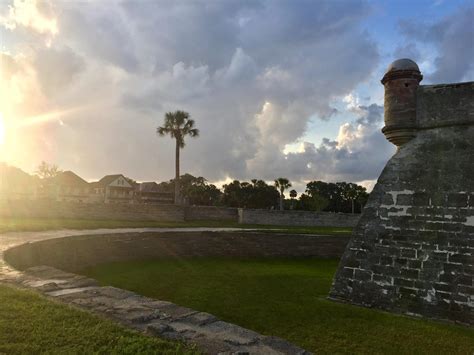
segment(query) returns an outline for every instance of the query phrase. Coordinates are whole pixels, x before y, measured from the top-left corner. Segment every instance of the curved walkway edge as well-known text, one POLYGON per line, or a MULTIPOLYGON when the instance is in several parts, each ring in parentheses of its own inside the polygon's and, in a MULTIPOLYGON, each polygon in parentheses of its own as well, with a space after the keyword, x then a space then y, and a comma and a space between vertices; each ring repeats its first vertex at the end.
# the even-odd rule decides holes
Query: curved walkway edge
POLYGON ((21 272, 10 267, 3 259, 3 252, 12 247, 26 243, 55 238, 80 236, 81 235, 102 235, 124 233, 218 231, 241 231, 241 228, 123 228, 119 229, 71 230, 31 232, 19 232, 0 234, 0 282, 36 290, 46 296, 71 305, 76 306, 112 319, 121 324, 153 336, 186 341, 195 344, 206 353, 213 354, 307 354, 310 353, 277 337, 265 336, 233 324, 222 321, 210 314, 197 311, 168 302, 145 297, 126 290, 108 286, 100 287, 96 280, 79 275, 62 271, 48 266, 36 266, 21 272))

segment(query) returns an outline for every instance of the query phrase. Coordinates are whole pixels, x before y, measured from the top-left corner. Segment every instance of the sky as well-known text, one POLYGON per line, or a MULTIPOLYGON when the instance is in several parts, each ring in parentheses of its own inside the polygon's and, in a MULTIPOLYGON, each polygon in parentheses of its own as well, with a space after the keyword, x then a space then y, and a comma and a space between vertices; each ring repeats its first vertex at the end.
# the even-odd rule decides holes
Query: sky
POLYGON ((380 82, 386 68, 395 59, 409 57, 417 62, 424 76, 423 84, 474 81, 474 1, 440 0, 383 1, 379 0, 280 0, 94 1, 0 0, 0 160, 32 173, 41 161, 56 164, 64 170, 71 170, 90 182, 108 174, 122 173, 138 181, 164 181, 174 177, 174 142, 168 137, 157 137, 156 131, 167 111, 184 110, 190 113, 200 131, 198 139, 188 138, 181 156, 181 171, 206 178, 217 185, 234 179, 247 180, 255 178, 271 181, 278 177, 287 177, 300 193, 311 180, 356 182, 371 188, 395 149, 383 136, 383 87, 380 82))

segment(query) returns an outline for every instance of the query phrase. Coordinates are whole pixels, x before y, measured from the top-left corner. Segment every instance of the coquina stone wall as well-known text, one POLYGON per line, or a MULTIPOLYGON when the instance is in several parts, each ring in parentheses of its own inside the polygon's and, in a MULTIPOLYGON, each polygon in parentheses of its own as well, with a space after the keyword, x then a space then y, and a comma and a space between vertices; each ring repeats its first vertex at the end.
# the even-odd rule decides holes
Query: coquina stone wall
POLYGON ((116 204, 110 204, 98 203, 94 204, 74 202, 40 201, 11 200, 11 201, 0 201, 0 218, 57 218, 102 220, 157 221, 184 221, 185 215, 183 208, 174 205, 116 204))
POLYGON ((331 213, 327 212, 293 211, 264 210, 262 209, 239 209, 239 223, 246 224, 276 225, 299 226, 310 226, 333 227, 346 227, 351 228, 355 226, 360 218, 360 214, 331 213))
POLYGON ((63 201, 35 200, 31 201, 19 200, 4 201, 0 201, 0 218, 45 218, 60 219, 64 218, 75 219, 110 220, 147 221, 182 221, 205 220, 228 221, 239 222, 245 224, 263 224, 297 226, 325 226, 354 227, 361 215, 329 213, 321 213, 302 211, 280 211, 241 209, 234 208, 207 206, 187 206, 183 207, 172 205, 130 204, 116 204, 67 202, 63 201))
POLYGON ((238 208, 232 208, 209 206, 186 206, 185 209, 185 220, 216 220, 238 222, 238 208))
MULTIPOLYGON (((385 114, 386 127, 385 132, 399 147, 398 151, 389 161, 381 174, 343 256, 330 293, 331 298, 370 307, 375 307, 402 313, 422 315, 427 317, 454 321, 472 325, 474 321, 474 289, 473 285, 474 261, 474 83, 422 86, 417 88, 413 111, 416 115, 407 128, 397 114, 397 109, 385 114)), ((396 65, 394 72, 389 71, 385 76, 395 74, 386 80, 400 80, 395 90, 404 91, 403 71, 418 70, 413 66, 398 70, 396 65)), ((402 102, 397 102, 398 107, 408 113, 402 102)), ((395 99, 402 100, 403 95, 395 95, 395 99)))
POLYGON ((119 261, 161 258, 220 257, 233 258, 270 257, 298 257, 339 258, 342 254, 349 239, 349 236, 320 236, 246 232, 164 232, 160 233, 134 233, 126 234, 77 236, 52 239, 25 244, 4 251, 4 259, 11 265, 20 270, 39 265, 46 265, 73 272, 98 264, 119 261))

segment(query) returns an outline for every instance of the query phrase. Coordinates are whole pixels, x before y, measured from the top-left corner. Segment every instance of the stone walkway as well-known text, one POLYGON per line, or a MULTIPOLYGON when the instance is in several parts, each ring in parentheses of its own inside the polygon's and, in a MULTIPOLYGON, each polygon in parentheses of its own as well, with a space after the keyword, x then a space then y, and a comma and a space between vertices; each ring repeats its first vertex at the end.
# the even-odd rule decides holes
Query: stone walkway
POLYGON ((100 287, 96 280, 79 275, 65 272, 48 266, 36 266, 21 272, 13 269, 3 261, 3 252, 11 247, 29 242, 69 236, 94 235, 99 237, 106 234, 180 231, 184 232, 207 231, 238 231, 242 229, 234 228, 123 228, 119 229, 73 230, 4 233, 0 235, 0 283, 8 283, 36 290, 46 296, 90 311, 110 318, 121 324, 154 336, 185 341, 195 344, 206 353, 213 354, 308 354, 310 353, 279 338, 261 335, 253 331, 220 320, 210 314, 179 306, 172 303, 149 298, 115 287, 100 287))

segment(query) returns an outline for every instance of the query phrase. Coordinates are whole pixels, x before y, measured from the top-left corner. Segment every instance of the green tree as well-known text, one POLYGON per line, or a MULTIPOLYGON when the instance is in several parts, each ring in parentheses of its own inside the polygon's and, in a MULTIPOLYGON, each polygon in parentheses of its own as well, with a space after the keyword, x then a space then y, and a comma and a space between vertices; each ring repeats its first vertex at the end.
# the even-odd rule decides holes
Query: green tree
POLYGON ((273 207, 278 203, 279 193, 275 187, 267 184, 262 180, 253 179, 251 182, 241 182, 237 180, 223 186, 223 203, 227 206, 231 207, 250 208, 269 208, 273 207))
POLYGON ((291 190, 289 194, 290 196, 290 198, 295 199, 297 196, 297 191, 293 189, 294 190, 291 190))
POLYGON ((194 127, 195 121, 191 119, 189 113, 180 110, 173 112, 166 112, 164 120, 164 125, 157 128, 157 133, 161 136, 169 135, 176 140, 175 167, 175 204, 181 204, 180 189, 180 149, 184 148, 185 144, 185 136, 196 137, 199 135, 199 130, 194 127))
POLYGON ((319 212, 323 210, 328 206, 329 202, 327 199, 318 194, 309 195, 307 194, 302 194, 299 200, 299 204, 298 208, 304 210, 314 211, 318 211, 319 212))
POLYGON ((290 198, 289 209, 293 210, 295 208, 296 202, 297 204, 296 198, 298 194, 296 190, 295 191, 294 189, 289 192, 290 198))
POLYGON ((275 183, 275 187, 279 190, 280 194, 280 200, 279 207, 280 205, 280 210, 283 210, 284 191, 292 186, 288 179, 279 177, 281 178, 276 179, 274 183, 275 183))
POLYGON ((355 203, 357 200, 361 206, 361 210, 362 208, 362 204, 364 204, 367 199, 368 195, 366 191, 366 188, 361 186, 354 183, 348 183, 345 190, 345 198, 351 201, 351 213, 354 214, 355 212, 355 203))
POLYGON ((59 169, 57 165, 46 163, 48 162, 42 161, 40 165, 37 168, 36 172, 35 172, 40 178, 44 179, 51 178, 56 176, 62 172, 63 171, 59 169))
MULTIPOLYGON (((180 195, 182 199, 187 201, 190 205, 218 205, 221 201, 222 192, 213 184, 209 184, 204 177, 195 177, 192 175, 187 173, 180 176, 180 195)), ((168 182, 161 182, 159 185, 164 191, 173 192, 175 188, 175 179, 173 179, 168 182)))
POLYGON ((368 194, 365 188, 354 183, 339 182, 335 183, 328 183, 320 181, 310 181, 306 187, 306 194, 310 196, 318 196, 328 201, 324 209, 325 211, 338 212, 342 212, 346 213, 350 212, 355 213, 359 213, 367 200, 368 194), (355 206, 357 201, 360 206, 355 206))

